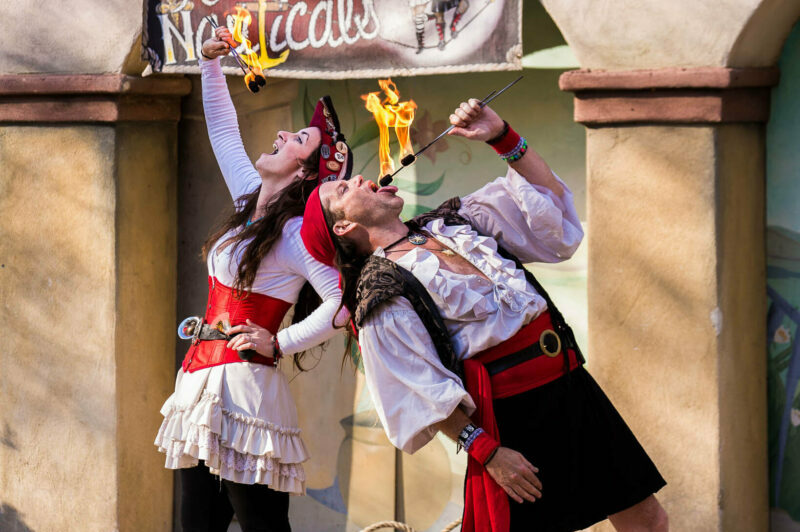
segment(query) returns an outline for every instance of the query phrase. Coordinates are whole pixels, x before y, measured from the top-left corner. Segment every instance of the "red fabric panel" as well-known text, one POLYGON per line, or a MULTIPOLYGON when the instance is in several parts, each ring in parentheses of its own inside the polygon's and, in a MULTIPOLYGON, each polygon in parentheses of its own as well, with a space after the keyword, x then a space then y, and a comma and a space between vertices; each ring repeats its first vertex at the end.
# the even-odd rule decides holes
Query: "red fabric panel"
MULTIPOLYGON (((553 328, 549 312, 545 311, 511 338, 471 358, 464 361, 465 386, 477 407, 472 419, 475 424, 483 429, 488 436, 502 443, 493 410, 493 399, 509 397, 537 387, 552 381, 565 374, 563 352, 558 356, 552 357, 541 355, 490 377, 484 364, 497 360, 538 342, 542 331, 553 328)), ((483 462, 474 458, 471 451, 468 463, 465 493, 465 504, 462 532, 508 532, 510 525, 510 512, 508 498, 504 491, 491 477, 483 466, 483 462)), ((570 372, 579 366, 575 353, 569 350, 570 372)), ((485 450, 490 447, 488 442, 483 444, 485 450)), ((479 436, 473 445, 479 441, 479 436)))

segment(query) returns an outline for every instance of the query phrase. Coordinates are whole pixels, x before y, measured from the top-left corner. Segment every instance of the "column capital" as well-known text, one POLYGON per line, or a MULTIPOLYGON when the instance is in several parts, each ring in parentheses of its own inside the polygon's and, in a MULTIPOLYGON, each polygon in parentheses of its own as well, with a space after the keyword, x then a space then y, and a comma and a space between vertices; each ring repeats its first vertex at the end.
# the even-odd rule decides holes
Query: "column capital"
POLYGON ((667 123, 706 124, 748 122, 766 122, 769 117, 770 88, 778 84, 779 72, 777 67, 753 68, 700 67, 617 71, 589 70, 568 71, 560 76, 559 85, 561 90, 575 93, 574 106, 574 120, 590 127, 603 127, 627 124, 663 124, 667 123))
POLYGON ((180 98, 191 91, 191 81, 181 76, 156 76, 145 78, 117 74, 81 75, 37 74, 0 75, 0 122, 11 123, 96 123, 176 121, 180 118, 180 98))

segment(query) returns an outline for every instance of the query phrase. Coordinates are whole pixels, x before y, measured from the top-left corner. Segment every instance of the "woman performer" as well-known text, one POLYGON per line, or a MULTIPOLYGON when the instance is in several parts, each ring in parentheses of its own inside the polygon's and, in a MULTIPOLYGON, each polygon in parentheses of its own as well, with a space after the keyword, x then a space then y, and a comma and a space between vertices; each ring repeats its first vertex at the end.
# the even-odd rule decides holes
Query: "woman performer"
POLYGON ((288 506, 290 493, 305 493, 303 463, 308 457, 298 426, 296 410, 285 376, 274 365, 281 356, 295 355, 295 364, 300 353, 336 335, 331 323, 341 302, 337 271, 315 260, 305 249, 299 235, 304 203, 321 178, 328 180, 349 177, 352 162, 329 97, 320 99, 310 126, 294 133, 279 131, 271 154, 263 153, 253 165, 244 150, 234 108, 218 58, 228 53, 229 30, 219 27, 214 37, 203 44, 201 62, 203 103, 211 145, 237 210, 207 241, 203 249, 209 272, 209 297, 203 322, 193 327, 195 336, 177 376, 175 390, 161 409, 164 418, 155 443, 166 456, 166 468, 181 470, 181 519, 184 532, 226 530, 235 511, 244 531, 289 531, 288 506), (274 334, 292 303, 296 303, 293 324, 274 334), (313 293, 314 289, 324 302, 309 313, 319 301, 313 293))

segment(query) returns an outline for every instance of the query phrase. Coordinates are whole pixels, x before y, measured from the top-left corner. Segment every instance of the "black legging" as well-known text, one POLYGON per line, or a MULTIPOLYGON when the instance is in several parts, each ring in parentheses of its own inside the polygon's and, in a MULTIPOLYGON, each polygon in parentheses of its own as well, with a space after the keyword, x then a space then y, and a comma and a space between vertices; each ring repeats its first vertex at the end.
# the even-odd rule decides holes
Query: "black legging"
POLYGON ((235 512, 243 532, 290 532, 291 528, 288 521, 289 494, 273 490, 267 486, 258 484, 248 485, 222 480, 211 474, 205 465, 201 464, 195 467, 181 470, 181 521, 183 532, 226 532, 235 512))

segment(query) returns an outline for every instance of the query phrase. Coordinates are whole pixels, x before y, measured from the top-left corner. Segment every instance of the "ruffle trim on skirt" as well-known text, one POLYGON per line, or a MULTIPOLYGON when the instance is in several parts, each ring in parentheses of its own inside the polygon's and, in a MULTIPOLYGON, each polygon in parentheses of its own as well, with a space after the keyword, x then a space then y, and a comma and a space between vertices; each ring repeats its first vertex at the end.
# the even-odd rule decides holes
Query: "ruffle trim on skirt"
POLYGON ((300 437, 298 428, 281 427, 263 420, 228 411, 220 406, 220 397, 205 391, 196 405, 188 406, 166 404, 162 410, 164 418, 155 442, 161 452, 166 454, 165 468, 174 469, 193 467, 203 459, 211 472, 227 480, 244 484, 267 484, 274 490, 300 494, 305 493, 305 476, 302 462, 308 459, 308 453, 300 437))

